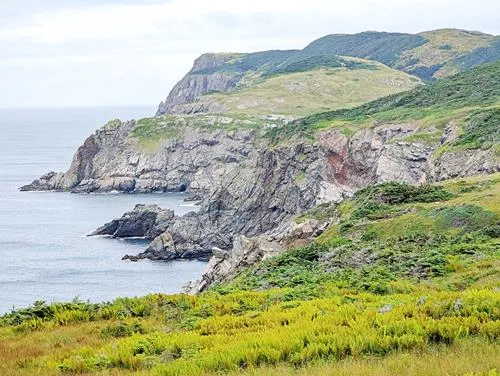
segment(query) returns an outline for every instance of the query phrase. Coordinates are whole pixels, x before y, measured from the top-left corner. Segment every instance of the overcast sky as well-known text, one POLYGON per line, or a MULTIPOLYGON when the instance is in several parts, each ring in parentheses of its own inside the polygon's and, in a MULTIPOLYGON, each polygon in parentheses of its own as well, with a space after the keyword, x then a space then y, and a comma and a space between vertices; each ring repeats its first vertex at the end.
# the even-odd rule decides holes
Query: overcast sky
POLYGON ((225 0, 0 0, 0 107, 46 107, 97 105, 155 105, 167 95, 169 90, 190 68, 193 61, 200 53, 222 51, 250 52, 255 50, 301 48, 316 38, 331 33, 351 33, 369 30, 409 32, 416 32, 445 27, 453 27, 500 34, 500 0, 321 0, 294 1, 252 0, 247 1, 225 0))

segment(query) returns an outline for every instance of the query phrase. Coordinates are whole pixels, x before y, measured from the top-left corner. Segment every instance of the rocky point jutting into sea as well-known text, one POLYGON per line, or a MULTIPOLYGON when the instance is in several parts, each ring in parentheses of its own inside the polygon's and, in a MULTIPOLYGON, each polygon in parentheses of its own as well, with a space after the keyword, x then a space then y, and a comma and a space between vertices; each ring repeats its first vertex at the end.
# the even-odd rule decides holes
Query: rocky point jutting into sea
MULTIPOLYGON (((421 80, 435 80, 425 66, 415 67, 372 57, 373 62, 353 53, 351 59, 337 56, 350 54, 337 50, 325 56, 323 43, 321 53, 314 54, 311 47, 301 51, 271 51, 258 54, 207 54, 199 58, 191 71, 172 91, 153 118, 127 121, 113 120, 90 136, 77 151, 67 173, 49 173, 21 189, 67 191, 82 193, 117 191, 131 193, 156 192, 186 192, 201 203, 199 211, 179 217, 169 210, 142 205, 98 229, 91 235, 110 235, 114 237, 144 237, 152 241, 142 254, 123 256, 131 260, 210 259, 208 268, 201 281, 192 286, 193 291, 200 291, 245 267, 296 245, 305 244, 323 232, 334 219, 295 221, 298 216, 320 205, 329 205, 339 202, 361 188, 377 182, 398 181, 419 184, 500 171, 499 152, 486 142, 476 147, 460 147, 464 127, 474 127, 476 110, 461 113, 463 97, 470 101, 467 105, 483 105, 498 100, 486 93, 497 91, 500 66, 497 62, 487 70, 473 70, 423 86, 421 80), (368 97, 345 100, 337 82, 331 82, 334 91, 308 86, 307 73, 349 84, 358 82, 350 76, 361 77, 368 97), (245 95, 263 85, 273 88, 277 112, 258 112, 265 104, 252 102, 245 95), (343 99, 321 110, 314 101, 297 105, 294 101, 312 94, 323 101, 343 99), (478 80, 477 93, 463 92, 460 80, 478 80), (426 117, 438 109, 432 98, 439 100, 440 117, 426 117), (358 105, 357 109, 337 110, 358 105)), ((396 51, 395 56, 400 62, 424 41, 417 39, 403 51, 396 51)), ((438 77, 447 75, 441 67, 460 55, 443 60, 438 77)), ((498 116, 493 107, 491 116, 498 116)))

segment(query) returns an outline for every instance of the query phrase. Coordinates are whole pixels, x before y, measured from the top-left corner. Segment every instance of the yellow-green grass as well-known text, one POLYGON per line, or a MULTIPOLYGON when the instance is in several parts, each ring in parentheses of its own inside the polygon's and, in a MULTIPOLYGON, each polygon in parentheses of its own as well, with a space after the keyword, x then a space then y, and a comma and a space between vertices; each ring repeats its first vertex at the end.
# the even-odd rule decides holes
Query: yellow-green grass
MULTIPOLYGON (((500 337, 500 297, 491 289, 486 288, 454 292, 438 291, 421 287, 410 293, 398 293, 382 296, 366 293, 355 293, 325 286, 324 298, 306 301, 298 299, 271 305, 265 310, 255 310, 266 297, 266 293, 239 293, 239 298, 210 295, 201 296, 191 303, 195 307, 210 306, 213 316, 199 319, 193 328, 187 330, 167 328, 168 320, 160 308, 154 316, 141 320, 148 325, 150 332, 121 339, 105 339, 101 335, 102 328, 116 322, 103 320, 93 323, 70 324, 66 326, 50 325, 37 331, 18 332, 15 328, 1 329, 2 344, 0 372, 4 375, 55 375, 62 371, 70 373, 117 374, 126 374, 130 371, 148 371, 156 375, 189 375, 218 374, 286 364, 289 371, 320 362, 326 362, 318 369, 342 367, 363 368, 380 367, 383 356, 389 356, 388 360, 394 369, 401 369, 408 360, 419 356, 434 357, 441 351, 451 354, 459 350, 462 343, 487 349, 491 356, 483 363, 470 368, 470 359, 464 362, 469 365, 464 371, 490 371, 494 363, 494 357, 500 349, 494 343, 500 337), (380 311, 388 305, 392 306, 387 313, 380 311), (345 364, 336 362, 348 359, 345 364)), ((446 360, 447 368, 454 362, 446 360)))
MULTIPOLYGON (((322 362, 299 369, 286 366, 269 367, 247 371, 243 375, 280 376, 298 375, 319 376, 331 375, 340 376, 392 376, 396 375, 417 376, 440 376, 444 375, 493 376, 500 375, 500 365, 498 359, 500 355, 500 343, 488 342, 472 339, 458 342, 451 346, 432 346, 428 348, 393 354, 383 357, 371 356, 352 358, 335 362, 322 362)), ((238 372, 231 375, 242 375, 238 372)))
POLYGON ((256 115, 265 114, 273 114, 303 116, 318 112, 342 108, 353 107, 380 97, 409 90, 420 84, 420 80, 403 72, 397 71, 375 62, 368 62, 376 68, 368 69, 324 68, 310 71, 273 76, 255 82, 249 87, 228 93, 216 93, 204 96, 199 101, 216 102, 228 112, 243 113, 256 115))

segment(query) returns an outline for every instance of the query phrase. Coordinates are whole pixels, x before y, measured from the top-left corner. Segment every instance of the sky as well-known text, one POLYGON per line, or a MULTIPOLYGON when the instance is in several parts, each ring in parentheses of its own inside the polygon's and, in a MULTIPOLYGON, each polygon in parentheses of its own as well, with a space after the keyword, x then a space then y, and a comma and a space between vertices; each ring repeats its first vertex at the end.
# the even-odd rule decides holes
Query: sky
POLYGON ((251 52, 260 50, 302 48, 318 37, 333 33, 352 33, 370 30, 406 32, 414 33, 434 29, 449 27, 480 31, 496 35, 500 34, 500 0, 326 0, 288 1, 256 0, 247 1, 225 0, 0 0, 0 107, 67 107, 78 106, 141 105, 154 106, 166 97, 172 86, 188 72, 195 58, 205 52, 251 52))

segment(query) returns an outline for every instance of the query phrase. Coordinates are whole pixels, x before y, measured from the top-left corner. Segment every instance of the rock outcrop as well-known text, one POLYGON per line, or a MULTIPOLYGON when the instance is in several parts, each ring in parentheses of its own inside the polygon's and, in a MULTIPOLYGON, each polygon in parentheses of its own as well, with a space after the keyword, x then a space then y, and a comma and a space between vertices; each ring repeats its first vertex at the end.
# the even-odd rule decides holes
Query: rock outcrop
POLYGON ((20 189, 26 191, 70 191, 76 193, 107 192, 114 191, 131 193, 172 192, 186 191, 193 192, 207 192, 220 183, 224 175, 235 166, 255 157, 256 150, 253 144, 254 136, 252 131, 244 130, 230 132, 218 131, 199 131, 188 128, 184 130, 182 138, 174 139, 162 143, 153 152, 140 146, 139 141, 131 136, 136 121, 113 121, 91 135, 78 150, 73 159, 70 169, 65 173, 48 173, 20 189))
POLYGON ((213 68, 223 65, 227 61, 234 59, 237 54, 205 54, 196 59, 190 72, 180 81, 176 84, 169 94, 165 101, 160 103, 156 114, 157 116, 172 113, 182 113, 187 114, 192 113, 207 112, 203 106, 195 106, 185 107, 184 105, 193 103, 204 94, 215 92, 226 92, 237 87, 243 75, 242 73, 232 72, 212 72, 213 68))
POLYGON ((155 205, 147 205, 137 204, 133 210, 124 214, 121 218, 113 220, 91 233, 89 236, 107 235, 116 238, 139 237, 143 237, 147 239, 153 239, 162 233, 165 232, 174 219, 174 212, 169 209, 163 209, 155 205))
POLYGON ((332 218, 322 224, 313 219, 308 219, 303 222, 299 223, 292 222, 284 226, 280 226, 267 234, 251 237, 240 235, 235 236, 231 250, 223 250, 216 247, 212 249, 213 253, 205 272, 200 280, 192 283, 189 287, 188 292, 194 293, 203 291, 214 283, 221 282, 250 266, 268 258, 278 255, 285 250, 307 244, 314 238, 318 236, 323 232, 333 219, 332 218))

